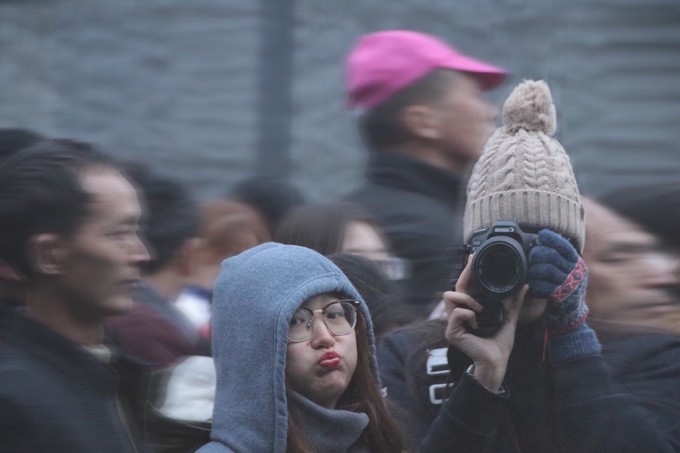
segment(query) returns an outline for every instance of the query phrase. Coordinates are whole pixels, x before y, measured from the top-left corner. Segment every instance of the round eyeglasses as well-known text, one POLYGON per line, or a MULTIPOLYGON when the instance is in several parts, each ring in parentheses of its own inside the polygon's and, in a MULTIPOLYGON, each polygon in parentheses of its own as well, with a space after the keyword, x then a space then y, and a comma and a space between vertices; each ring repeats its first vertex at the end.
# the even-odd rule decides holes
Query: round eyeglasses
POLYGON ((324 323, 333 336, 341 336, 349 334, 356 327, 357 317, 357 308, 361 302, 354 300, 338 300, 326 305, 323 309, 313 310, 305 307, 301 307, 296 310, 290 322, 288 336, 289 341, 295 343, 309 340, 312 336, 315 313, 321 313, 324 323))

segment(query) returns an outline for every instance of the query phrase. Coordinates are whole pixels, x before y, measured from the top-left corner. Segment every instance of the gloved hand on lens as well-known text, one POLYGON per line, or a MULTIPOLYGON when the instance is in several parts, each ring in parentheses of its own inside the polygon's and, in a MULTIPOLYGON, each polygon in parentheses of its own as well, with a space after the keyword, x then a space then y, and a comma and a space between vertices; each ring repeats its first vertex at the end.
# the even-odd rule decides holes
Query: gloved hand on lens
POLYGON ((569 241, 560 235, 548 229, 543 229, 538 234, 537 245, 531 250, 528 260, 528 281, 531 297, 548 299, 545 317, 547 330, 553 335, 566 333, 575 330, 585 322, 588 314, 588 308, 585 301, 585 293, 588 272, 586 264, 569 241))

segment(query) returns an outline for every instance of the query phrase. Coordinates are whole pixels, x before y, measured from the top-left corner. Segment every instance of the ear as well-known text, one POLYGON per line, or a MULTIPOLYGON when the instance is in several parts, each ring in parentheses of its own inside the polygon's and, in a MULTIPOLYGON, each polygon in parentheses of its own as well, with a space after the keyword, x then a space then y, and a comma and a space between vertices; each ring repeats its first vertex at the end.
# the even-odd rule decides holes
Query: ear
POLYGON ((63 241, 59 235, 51 233, 44 233, 36 236, 31 239, 29 243, 29 260, 33 270, 41 274, 58 275, 63 271, 63 265, 67 257, 68 252, 63 241))
POLYGON ((420 138, 431 140, 436 140, 440 138, 441 134, 440 127, 441 121, 437 112, 434 108, 426 105, 411 105, 402 110, 401 116, 401 120, 404 127, 413 135, 420 138))

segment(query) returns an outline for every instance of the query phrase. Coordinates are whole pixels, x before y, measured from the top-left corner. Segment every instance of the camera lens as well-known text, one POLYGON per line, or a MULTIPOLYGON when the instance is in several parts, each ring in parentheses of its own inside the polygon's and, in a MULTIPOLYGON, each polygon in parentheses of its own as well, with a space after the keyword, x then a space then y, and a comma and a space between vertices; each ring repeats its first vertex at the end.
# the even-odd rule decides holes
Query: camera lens
POLYGON ((489 292, 499 296, 507 296, 512 294, 523 284, 526 274, 526 259, 522 248, 515 240, 505 237, 499 237, 488 240, 476 253, 473 264, 473 272, 480 285, 489 292))
POLYGON ((487 252, 478 262, 480 276, 490 287, 497 288, 497 292, 505 292, 503 288, 511 286, 516 282, 518 275, 518 261, 514 251, 506 248, 496 247, 487 252))

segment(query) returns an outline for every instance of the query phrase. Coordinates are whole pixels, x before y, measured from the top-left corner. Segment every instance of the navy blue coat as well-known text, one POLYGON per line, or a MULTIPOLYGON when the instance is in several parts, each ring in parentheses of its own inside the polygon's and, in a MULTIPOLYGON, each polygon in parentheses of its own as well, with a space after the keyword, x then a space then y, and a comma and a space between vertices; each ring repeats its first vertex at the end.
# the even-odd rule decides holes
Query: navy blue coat
MULTIPOLYGON (((440 406, 429 403, 428 391, 435 378, 426 375, 425 361, 417 357, 426 353, 421 346, 423 338, 435 338, 437 328, 443 340, 443 324, 429 323, 430 333, 420 326, 410 326, 384 337, 378 349, 378 358, 383 382, 392 401, 403 410, 399 420, 414 449, 420 452, 537 452, 663 452, 677 451, 675 442, 650 409, 644 406, 612 379, 612 374, 603 356, 597 355, 573 360, 553 366, 543 359, 543 336, 539 325, 522 326, 518 329, 504 384, 508 392, 501 397, 488 391, 463 371, 471 361, 458 350, 449 349, 449 367, 456 370, 450 395, 440 406), (422 365, 414 375, 408 369, 414 362, 422 365)), ((680 414, 666 414, 677 421, 680 414)))
POLYGON ((403 282, 404 297, 407 304, 406 310, 417 317, 425 318, 434 303, 440 300, 434 295, 448 290, 458 264, 458 252, 462 243, 462 208, 464 204, 464 182, 461 177, 403 155, 392 152, 371 152, 367 168, 365 184, 347 196, 348 200, 363 205, 381 224, 397 256, 408 260, 411 265, 412 276, 403 282))

